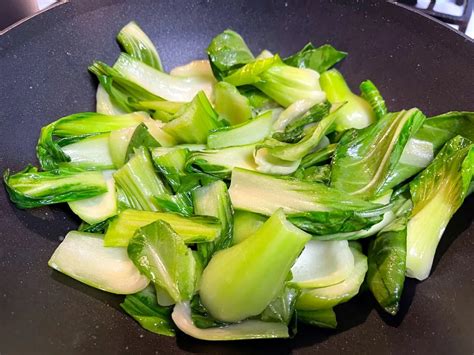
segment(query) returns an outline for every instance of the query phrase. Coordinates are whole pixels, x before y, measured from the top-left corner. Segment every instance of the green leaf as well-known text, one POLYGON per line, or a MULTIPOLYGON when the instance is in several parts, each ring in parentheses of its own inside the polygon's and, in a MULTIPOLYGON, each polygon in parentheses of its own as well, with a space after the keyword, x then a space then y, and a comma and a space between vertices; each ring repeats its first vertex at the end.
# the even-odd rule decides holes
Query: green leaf
POLYGON ((231 176, 232 169, 237 167, 247 169, 255 170, 256 166, 253 155, 255 149, 255 145, 243 145, 245 146, 232 147, 216 150, 208 150, 198 151, 190 153, 186 162, 186 171, 191 173, 195 172, 198 173, 203 172, 214 176, 221 179, 225 179, 231 176))
POLYGON ((309 311, 298 310, 297 315, 298 321, 303 323, 322 328, 326 328, 333 329, 337 328, 337 324, 336 315, 333 308, 309 311))
POLYGON ((474 112, 460 112, 454 111, 426 119, 423 125, 409 141, 406 145, 399 163, 393 171, 389 180, 390 182, 389 187, 395 186, 415 175, 429 165, 433 159, 435 155, 447 141, 453 138, 458 134, 474 142, 474 112))
POLYGON ((134 58, 160 71, 163 71, 163 67, 158 53, 155 47, 149 38, 137 24, 133 21, 122 28, 117 36, 117 40, 127 53, 134 58))
POLYGON ((37 168, 28 165, 24 170, 12 175, 8 168, 4 173, 4 182, 11 201, 19 208, 23 209, 64 202, 74 201, 93 197, 107 192, 107 184, 101 172, 85 172, 74 169, 68 169, 54 170, 46 172, 38 172, 37 168))
MULTIPOLYGON (((277 139, 280 141, 290 143, 295 143, 301 140, 305 134, 304 130, 307 125, 320 121, 329 114, 331 106, 326 100, 326 102, 315 104, 305 113, 295 116, 290 120, 285 120, 284 113, 280 115, 276 123, 280 132, 273 133, 273 138, 277 139), (277 124, 283 120, 287 121, 279 125, 277 124), (280 131, 283 125, 285 124, 284 131, 280 131)), ((285 110, 285 111, 289 110, 293 105, 285 110)))
POLYGON ((149 149, 152 148, 161 146, 159 142, 151 135, 149 130, 145 124, 142 123, 136 127, 130 139, 127 149, 126 153, 127 161, 135 153, 135 149, 139 148, 143 146, 149 149))
POLYGON ((277 296, 268 305, 259 317, 262 321, 269 322, 278 322, 283 323, 287 325, 289 324, 294 314, 296 300, 299 293, 298 289, 290 286, 285 286, 277 296))
POLYGON ((138 229, 159 220, 169 223, 173 229, 178 233, 185 242, 189 244, 212 241, 219 237, 221 229, 220 221, 213 217, 201 216, 185 217, 178 214, 166 212, 154 212, 133 210, 129 209, 121 212, 116 218, 112 219, 107 229, 104 240, 104 246, 127 246, 130 240, 138 229))
POLYGON ((388 113, 386 105, 384 100, 379 91, 372 81, 366 80, 360 84, 361 96, 369 103, 373 110, 377 119, 381 119, 385 115, 388 113))
POLYGON ((163 100, 160 96, 155 95, 132 80, 130 80, 123 75, 117 70, 100 61, 96 61, 88 68, 91 73, 96 75, 101 85, 107 93, 112 103, 125 112, 131 112, 136 111, 137 107, 135 105, 137 102, 163 100))
POLYGON ((292 175, 299 179, 313 182, 317 182, 325 184, 325 185, 329 185, 330 180, 331 168, 330 164, 315 166, 311 166, 307 168, 300 168, 292 175))
POLYGON ((307 155, 302 159, 301 164, 300 166, 303 168, 307 168, 314 165, 324 162, 332 158, 333 155, 336 150, 337 144, 329 144, 329 145, 325 147, 307 155))
POLYGON ((252 117, 252 111, 249 100, 248 98, 239 93, 236 87, 226 82, 223 81, 216 84, 214 88, 215 100, 215 109, 218 114, 225 119, 232 125, 234 125, 245 122, 252 117))
POLYGON ((272 111, 266 111, 253 119, 237 125, 220 128, 213 131, 207 138, 207 146, 212 149, 224 148, 234 146, 239 146, 258 143, 264 139, 270 134, 272 125, 275 119, 272 111))
POLYGON ((166 189, 163 183, 154 171, 149 152, 143 147, 136 149, 133 156, 127 163, 114 173, 114 178, 118 187, 126 201, 126 205, 131 208, 150 211, 159 211, 159 205, 155 198, 163 194, 167 193, 166 189))
POLYGON ((447 142, 430 165, 410 183, 410 191, 413 203, 413 210, 407 228, 407 276, 423 280, 429 276, 437 246, 450 219, 462 204, 468 192, 474 171, 474 146, 471 141, 460 136, 456 137, 447 142))
POLYGON ((168 122, 163 126, 163 130, 173 136, 178 143, 206 143, 210 131, 218 128, 222 125, 218 120, 217 114, 212 107, 204 92, 201 91, 196 95, 192 101, 181 108, 175 115, 172 121, 168 122))
POLYGON ((151 149, 151 154, 156 168, 161 175, 169 184, 175 193, 178 192, 181 185, 182 178, 186 175, 185 168, 185 164, 190 151, 186 148, 182 148, 176 147, 171 150, 151 149))
POLYGON ((361 198, 370 199, 387 191, 388 178, 396 166, 408 141, 422 125, 425 117, 417 108, 412 110, 388 114, 374 124, 362 130, 347 132, 340 141, 334 154, 332 163, 331 186, 361 198))
POLYGON ((194 291, 197 276, 197 269, 196 262, 191 250, 185 244, 182 238, 177 234, 173 230, 168 223, 159 220, 139 229, 130 241, 128 247, 128 255, 138 269, 154 283, 158 286, 166 290, 173 300, 177 303, 191 299, 194 291))
POLYGON ((378 234, 376 238, 371 241, 368 252, 368 263, 367 282, 369 287, 377 301, 388 313, 395 315, 398 311, 405 279, 406 261, 407 249, 406 251, 407 216, 402 216, 395 220, 381 231, 378 234))
POLYGON ((147 288, 133 295, 127 295, 123 302, 120 305, 123 310, 140 324, 144 329, 157 334, 169 336, 174 336, 175 332, 174 325, 171 318, 171 307, 164 307, 157 304, 155 291, 153 286, 148 286, 147 288))
POLYGON ((255 58, 240 35, 232 30, 227 29, 225 31, 213 38, 207 50, 210 62, 215 76, 220 80, 227 75, 229 71, 236 69, 254 60, 255 58))
POLYGON ((326 133, 330 130, 338 116, 338 112, 344 105, 334 106, 333 112, 318 122, 316 126, 309 130, 307 134, 298 142, 293 144, 289 143, 280 142, 272 138, 266 140, 262 143, 262 147, 268 148, 270 154, 280 159, 288 161, 296 161, 302 158, 308 154, 315 148, 316 148, 326 133))
MULTIPOLYGON (((71 162, 71 158, 64 150, 64 146, 76 144, 82 140, 86 139, 94 145, 97 141, 92 136, 102 133, 108 133, 112 131, 137 125, 144 120, 146 116, 142 113, 134 113, 130 114, 113 116, 89 112, 70 115, 53 122, 42 128, 36 149, 38 159, 42 168, 46 170, 55 169, 62 165, 66 165, 71 162), (69 140, 58 140, 54 137, 67 138, 69 140)), ((69 151, 72 155, 77 151, 81 151, 86 148, 80 149, 74 149, 74 147, 69 147, 69 151)), ((104 148, 98 157, 95 157, 100 162, 103 160, 104 148)), ((94 166, 94 157, 91 157, 90 165, 94 166)), ((77 159, 82 159, 80 154, 77 159)))
POLYGON ((352 214, 355 211, 366 211, 376 209, 379 205, 356 198, 338 190, 328 187, 323 184, 304 181, 288 177, 282 177, 264 174, 237 168, 232 171, 232 179, 229 192, 234 208, 240 210, 244 210, 269 216, 272 215, 280 205, 287 214, 320 212, 323 213, 337 211, 346 211, 352 214))
MULTIPOLYGON (((184 77, 174 76, 164 73, 149 66, 125 53, 121 53, 112 70, 106 67, 105 74, 113 78, 114 82, 118 82, 124 86, 135 95, 131 97, 135 102, 144 101, 155 101, 160 99, 175 102, 189 102, 195 97, 198 92, 203 91, 211 97, 214 81, 201 76, 189 77, 184 77), (140 93, 139 97, 135 92, 140 93), (147 95, 142 94, 147 92, 147 95)), ((103 69, 105 65, 101 64, 103 69)))
POLYGON ((326 44, 316 48, 310 43, 308 43, 298 52, 289 57, 285 58, 284 62, 289 65, 300 68, 307 68, 315 70, 320 73, 322 73, 330 68, 347 56, 346 52, 339 51, 330 45, 326 44))
POLYGON ((206 265, 214 253, 219 250, 227 248, 232 244, 233 228, 233 212, 226 184, 222 181, 216 181, 208 185, 198 188, 192 191, 192 195, 194 206, 194 210, 195 214, 215 217, 219 219, 221 226, 221 231, 220 236, 210 243, 203 243, 198 246, 198 252, 204 265, 206 265))
POLYGON ((271 68, 274 64, 281 64, 280 56, 276 55, 269 58, 258 59, 248 63, 244 66, 230 73, 230 75, 226 76, 223 80, 228 83, 235 86, 240 86, 254 84, 262 80, 262 76, 264 72, 271 68))
POLYGON ((362 211, 353 211, 349 210, 345 211, 336 210, 330 211, 319 211, 292 213, 288 214, 288 220, 298 227, 310 233, 319 240, 336 240, 357 239, 361 237, 358 233, 350 233, 362 230, 369 230, 373 227, 382 222, 387 208, 386 206, 381 208, 374 208, 362 211))

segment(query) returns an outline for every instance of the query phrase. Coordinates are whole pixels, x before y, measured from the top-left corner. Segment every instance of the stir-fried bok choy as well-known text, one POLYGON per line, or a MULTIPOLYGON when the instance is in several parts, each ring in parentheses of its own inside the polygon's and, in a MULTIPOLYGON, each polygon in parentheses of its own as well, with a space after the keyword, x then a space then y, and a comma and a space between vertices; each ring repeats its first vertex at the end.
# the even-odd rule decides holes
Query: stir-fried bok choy
POLYGON ((147 331, 171 337, 180 332, 199 339, 213 341, 293 337, 300 322, 310 326, 335 329, 341 308, 337 307, 360 293, 372 293, 377 303, 392 316, 399 311, 406 276, 424 280, 429 276, 439 241, 453 216, 474 189, 474 112, 455 111, 428 118, 416 107, 393 112, 372 80, 360 82, 360 96, 334 66, 349 55, 326 43, 318 47, 310 43, 297 52, 285 58, 266 49, 256 56, 239 34, 229 29, 214 37, 201 58, 166 72, 152 39, 134 22, 128 23, 116 36, 123 51, 114 64, 95 61, 88 68, 98 79, 96 112, 75 113, 56 120, 42 127, 36 148, 38 167, 31 165, 17 172, 7 169, 4 173, 4 184, 12 202, 19 208, 25 209, 65 202, 83 223, 76 229, 68 232, 49 260, 50 267, 92 287, 126 297, 120 307, 147 331))

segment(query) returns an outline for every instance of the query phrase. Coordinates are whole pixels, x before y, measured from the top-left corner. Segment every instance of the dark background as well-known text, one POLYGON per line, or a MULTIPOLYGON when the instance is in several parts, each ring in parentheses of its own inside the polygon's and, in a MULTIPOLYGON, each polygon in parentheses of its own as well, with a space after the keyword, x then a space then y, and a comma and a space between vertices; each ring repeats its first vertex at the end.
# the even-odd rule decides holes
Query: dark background
MULTIPOLYGON (((205 56, 205 48, 213 36, 229 27, 241 33, 255 53, 265 48, 286 55, 298 50, 309 40, 318 45, 329 42, 350 55, 339 67, 354 90, 362 80, 371 78, 380 89, 392 111, 416 106, 429 115, 455 110, 474 110, 474 43, 445 26, 396 5, 381 2, 323 1, 109 1, 75 0, 40 15, 0 37, 0 169, 11 168, 15 171, 36 160, 34 151, 40 128, 50 121, 75 112, 94 110, 96 82, 87 71, 87 66, 96 58, 112 64, 120 51, 114 39, 121 26, 135 19, 156 44, 166 69, 205 56)), ((90 288, 48 268, 47 261, 63 236, 79 222, 63 205, 24 211, 12 207, 2 187, 0 194, 0 354, 143 353, 168 353, 191 352, 227 353, 269 351, 275 353, 304 352, 335 353, 473 353, 474 347, 474 289, 473 274, 474 254, 472 220, 474 201, 471 197, 452 220, 438 249, 432 276, 422 284, 408 279, 399 315, 390 318, 379 310, 368 292, 363 293, 349 303, 336 307, 340 327, 336 331, 302 327, 295 339, 287 340, 214 343, 199 341, 180 334, 175 338, 162 337, 145 331, 117 307, 122 298, 90 288)))

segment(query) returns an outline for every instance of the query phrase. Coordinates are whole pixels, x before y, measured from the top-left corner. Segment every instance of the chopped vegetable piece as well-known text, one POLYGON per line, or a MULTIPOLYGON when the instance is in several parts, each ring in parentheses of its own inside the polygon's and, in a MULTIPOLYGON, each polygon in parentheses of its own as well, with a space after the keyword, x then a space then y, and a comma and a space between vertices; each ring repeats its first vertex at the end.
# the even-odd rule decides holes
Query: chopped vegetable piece
POLYGON ((248 98, 240 94, 236 87, 226 82, 220 82, 214 86, 215 100, 215 109, 218 114, 228 121, 232 126, 246 121, 252 117, 252 110, 248 98))
POLYGON ((115 187, 115 183, 113 177, 113 171, 104 171, 103 173, 107 186, 108 191, 103 194, 94 197, 68 202, 70 209, 83 220, 89 224, 96 224, 116 215, 118 211, 117 204, 117 199, 115 187))
POLYGON ((316 48, 311 43, 307 43, 300 51, 285 59, 284 62, 289 65, 300 68, 309 68, 321 73, 329 69, 347 56, 346 52, 339 51, 330 45, 326 44, 316 48))
POLYGON ((303 290, 297 300, 296 304, 296 308, 299 312, 301 310, 308 311, 319 310, 331 308, 341 303, 346 302, 357 294, 362 283, 363 283, 368 266, 367 265, 367 257, 354 248, 351 248, 354 258, 354 268, 350 276, 340 283, 330 286, 303 290))
POLYGON ((4 182, 11 201, 19 208, 32 208, 52 204, 79 200, 97 196, 107 192, 108 188, 105 180, 101 172, 85 172, 74 169, 64 169, 45 172, 38 172, 37 168, 29 166, 23 170, 12 175, 8 169, 4 172, 4 182))
POLYGON ((126 249, 118 247, 104 247, 103 242, 102 235, 75 231, 70 231, 55 251, 47 264, 54 269, 90 286, 109 292, 119 294, 132 294, 140 291, 148 285, 149 281, 145 276, 143 276, 128 257, 126 249))
POLYGON ((217 119, 217 115, 205 94, 201 90, 195 97, 192 102, 182 107, 176 114, 174 118, 163 127, 164 131, 168 133, 174 137, 178 143, 206 143, 210 131, 220 127, 220 124, 217 119))
POLYGON ((171 308, 160 306, 157 302, 157 296, 155 293, 153 286, 149 286, 136 294, 127 295, 123 303, 120 304, 121 308, 141 325, 145 329, 151 332, 162 335, 171 336, 175 335, 174 325, 171 318, 171 308))
POLYGON ((395 315, 398 311, 400 301, 405 279, 406 261, 407 252, 406 248, 407 220, 407 216, 402 216, 394 221, 380 232, 377 236, 370 244, 368 254, 368 262, 367 283, 378 303, 390 314, 395 315))
POLYGON ((139 270, 158 286, 166 290, 173 300, 177 303, 184 301, 190 300, 194 292, 198 269, 192 251, 185 244, 183 239, 177 234, 174 231, 168 223, 159 220, 146 226, 140 228, 129 242, 127 250, 130 258, 139 270))
POLYGON ((150 39, 136 23, 132 21, 122 28, 117 36, 117 40, 128 54, 132 57, 160 71, 163 71, 163 67, 158 52, 150 39))
POLYGON ((407 259, 406 264, 407 276, 423 280, 429 276, 437 246, 450 219, 462 204, 467 194, 474 171, 474 146, 470 140, 457 136, 446 143, 446 144, 430 165, 414 180, 409 184, 413 203, 413 210, 407 228, 407 259))
POLYGON ((177 327, 186 334, 198 339, 213 341, 225 341, 234 340, 255 339, 278 338, 289 338, 288 328, 286 324, 273 322, 266 322, 258 320, 247 320, 238 323, 216 328, 200 329, 195 326, 191 317, 191 309, 188 302, 183 302, 175 306, 172 314, 172 318, 177 327))
POLYGON ((282 210, 278 210, 251 236, 242 242, 215 254, 203 272, 201 280, 200 293, 202 303, 217 320, 236 322, 261 313, 275 297, 281 289, 291 267, 306 243, 311 238, 308 234, 298 229, 286 220, 282 210), (227 276, 222 277, 223 273, 227 276))
POLYGON ((211 242, 198 245, 198 253, 201 257, 205 266, 215 252, 228 247, 232 244, 233 218, 233 212, 226 184, 222 181, 216 181, 208 185, 193 190, 192 193, 195 214, 215 217, 219 219, 221 226, 221 232, 218 238, 211 242))
POLYGON ((363 130, 347 132, 337 146, 332 163, 331 186, 361 198, 370 199, 387 191, 387 180, 400 158, 409 138, 422 126, 425 117, 417 108, 412 110, 388 114, 374 124, 363 130))
POLYGON ((221 128, 213 131, 207 138, 207 144, 209 148, 216 149, 234 146, 239 146, 252 144, 260 142, 270 134, 272 125, 274 121, 272 111, 266 111, 255 118, 251 120, 238 125, 221 128))
POLYGON ((291 270, 293 276, 291 283, 300 288, 308 288, 323 287, 333 285, 343 281, 351 274, 354 268, 354 258, 347 241, 325 241, 311 240, 306 245, 303 251, 296 261, 291 270))
POLYGON ((320 78, 320 84, 327 96, 328 101, 332 104, 347 102, 343 109, 339 112, 337 121, 336 122, 336 131, 343 131, 352 128, 362 129, 368 126, 374 122, 374 112, 368 103, 362 98, 356 95, 351 91, 340 72, 334 69, 332 69, 323 73, 320 78))
POLYGON ((105 246, 127 246, 130 240, 138 229, 159 220, 167 222, 183 239, 187 243, 211 242, 219 237, 221 228, 220 223, 216 218, 204 216, 185 217, 175 213, 157 212, 141 211, 129 209, 122 212, 114 219, 110 223, 105 234, 104 243, 105 246))

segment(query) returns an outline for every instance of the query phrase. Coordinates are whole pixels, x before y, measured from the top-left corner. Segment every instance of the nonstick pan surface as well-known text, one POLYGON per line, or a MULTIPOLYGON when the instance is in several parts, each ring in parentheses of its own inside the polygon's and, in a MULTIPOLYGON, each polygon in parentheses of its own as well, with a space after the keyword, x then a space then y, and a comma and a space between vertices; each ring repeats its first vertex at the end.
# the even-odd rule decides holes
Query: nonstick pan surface
MULTIPOLYGON (((96 81, 87 71, 87 66, 96 58, 112 64, 120 51, 114 39, 120 28, 131 20, 137 21, 156 44, 167 69, 205 56, 205 50, 211 38, 228 27, 240 32, 255 53, 265 48, 286 55, 296 51, 309 41, 317 45, 329 43, 350 54, 339 66, 353 89, 366 78, 374 81, 386 99, 391 111, 417 106, 429 116, 452 110, 474 110, 474 42, 443 25, 402 7, 385 2, 236 0, 230 1, 151 1, 73 0, 40 15, 11 30, 0 38, 0 168, 18 170, 35 161, 35 147, 40 128, 48 122, 71 113, 94 110, 96 81)), ((410 353, 474 353, 474 292, 473 271, 474 259, 473 198, 468 199, 451 221, 438 249, 431 277, 422 283, 407 279, 400 312, 396 317, 387 316, 378 308, 369 292, 363 292, 349 303, 337 307, 339 326, 335 331, 301 326, 295 339, 283 340, 210 343, 196 340, 179 333, 175 339, 148 333, 118 308, 122 298, 93 289, 48 268, 47 261, 67 231, 76 228, 79 222, 64 205, 24 211, 16 209, 8 200, 3 187, 0 191, 0 354, 108 354, 123 353, 138 354, 195 352, 228 353, 264 351, 274 353, 410 353)))

